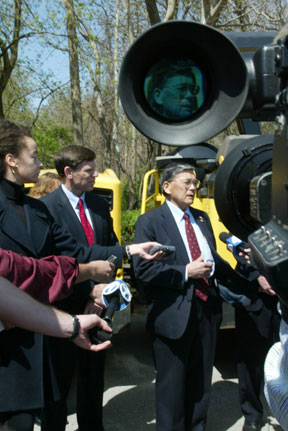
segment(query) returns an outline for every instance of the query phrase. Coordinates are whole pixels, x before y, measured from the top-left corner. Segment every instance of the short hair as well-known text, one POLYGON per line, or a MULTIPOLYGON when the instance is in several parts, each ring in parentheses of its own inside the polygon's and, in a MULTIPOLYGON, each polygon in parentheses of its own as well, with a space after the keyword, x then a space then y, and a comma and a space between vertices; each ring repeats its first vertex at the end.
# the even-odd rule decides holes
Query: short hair
POLYGON ((180 75, 185 75, 193 78, 195 83, 197 82, 194 69, 195 67, 194 61, 190 60, 169 59, 163 58, 151 68, 149 75, 146 79, 144 88, 146 99, 152 109, 153 109, 157 112, 158 109, 161 109, 154 99, 154 90, 157 88, 162 89, 168 79, 175 76, 180 75))
POLYGON ((54 159, 54 164, 59 176, 62 178, 65 177, 64 169, 67 165, 73 170, 77 169, 79 165, 85 161, 94 161, 96 156, 95 152, 88 148, 78 145, 70 145, 61 149, 55 154, 54 159))
POLYGON ((7 167, 5 161, 5 156, 10 153, 17 157, 22 149, 25 148, 25 143, 24 141, 26 137, 32 138, 30 130, 24 126, 18 125, 14 123, 7 120, 0 120, 0 181, 2 181, 5 175, 7 167))
POLYGON ((164 181, 165 182, 172 182, 176 175, 185 171, 192 171, 195 176, 196 176, 196 172, 194 167, 191 165, 187 163, 182 163, 172 162, 167 165, 163 171, 160 178, 160 190, 166 197, 166 194, 163 188, 164 181))
POLYGON ((31 188, 29 192, 29 196, 30 196, 37 199, 51 192, 57 188, 58 188, 59 184, 59 181, 61 184, 61 180, 60 176, 53 172, 45 172, 39 176, 37 183, 32 187, 31 188))

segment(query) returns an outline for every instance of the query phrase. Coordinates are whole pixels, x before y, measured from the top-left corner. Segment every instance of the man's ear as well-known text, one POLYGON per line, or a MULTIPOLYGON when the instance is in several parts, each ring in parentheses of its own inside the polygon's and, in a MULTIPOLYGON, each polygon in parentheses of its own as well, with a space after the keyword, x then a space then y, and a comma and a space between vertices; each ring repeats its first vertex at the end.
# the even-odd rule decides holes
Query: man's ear
POLYGON ((71 179, 73 178, 73 171, 69 166, 65 166, 64 169, 64 173, 66 178, 71 179))
POLYGON ((7 153, 5 156, 5 161, 8 167, 9 166, 11 168, 17 168, 17 163, 14 155, 10 153, 7 153))
POLYGON ((162 185, 162 188, 166 195, 170 195, 171 193, 170 191, 171 183, 167 181, 164 181, 162 185))
POLYGON ((153 98, 155 102, 159 105, 162 105, 162 90, 158 88, 155 88, 153 91, 153 98))

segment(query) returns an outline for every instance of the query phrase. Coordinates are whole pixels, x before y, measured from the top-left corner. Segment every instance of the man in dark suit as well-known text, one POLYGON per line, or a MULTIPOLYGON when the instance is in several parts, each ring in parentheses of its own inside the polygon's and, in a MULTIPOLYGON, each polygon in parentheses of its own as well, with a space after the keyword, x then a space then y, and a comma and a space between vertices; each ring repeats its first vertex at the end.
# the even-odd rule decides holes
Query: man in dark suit
POLYGON ((158 241, 162 244, 173 245, 177 248, 175 253, 169 254, 166 259, 157 262, 147 263, 136 258, 133 259, 135 275, 143 284, 148 305, 147 314, 147 328, 153 335, 153 350, 156 372, 156 417, 157 431, 205 431, 217 333, 221 320, 221 301, 216 290, 215 277, 227 281, 236 280, 239 286, 243 279, 216 253, 216 245, 210 221, 205 212, 191 208, 198 184, 193 167, 187 164, 172 164, 166 167, 160 180, 162 191, 166 197, 166 202, 161 206, 139 217, 136 224, 135 241, 152 240, 158 241))
MULTIPOLYGON (((53 192, 42 198, 56 222, 72 234, 81 243, 88 245, 95 243, 105 246, 112 246, 118 243, 117 238, 113 230, 113 226, 107 202, 92 192, 95 180, 98 174, 95 165, 95 153, 91 150, 81 146, 71 145, 60 150, 55 156, 55 166, 59 175, 63 180, 62 185, 53 192), (85 215, 91 228, 92 238, 87 237, 81 221, 81 209, 79 209, 79 199, 82 199, 85 215)), ((57 369, 59 373, 57 377, 62 387, 62 400, 55 405, 50 406, 44 410, 43 422, 48 424, 46 430, 54 430, 54 422, 59 421, 59 417, 65 416, 66 422, 66 400, 77 361, 77 418, 80 431, 103 431, 102 416, 102 406, 104 386, 104 372, 105 352, 100 352, 96 354, 78 349, 74 346, 69 345, 69 349, 59 343, 59 340, 51 340, 50 341, 50 349, 58 365, 57 369)), ((74 289, 74 293, 69 299, 57 303, 57 307, 66 311, 76 313, 84 312, 91 287, 89 282, 74 289)), ((98 302, 104 285, 99 285, 97 300, 98 302)), ((100 300, 96 306, 103 306, 100 300)))

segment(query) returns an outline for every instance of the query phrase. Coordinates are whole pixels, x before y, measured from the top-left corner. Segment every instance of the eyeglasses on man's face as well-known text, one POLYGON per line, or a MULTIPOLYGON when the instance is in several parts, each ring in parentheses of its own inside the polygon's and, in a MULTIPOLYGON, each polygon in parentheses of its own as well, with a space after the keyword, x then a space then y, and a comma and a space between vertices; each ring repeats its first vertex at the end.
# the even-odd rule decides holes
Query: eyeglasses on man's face
POLYGON ((197 189, 200 185, 200 181, 199 180, 195 178, 196 179, 185 179, 181 180, 179 179, 171 181, 174 182, 182 184, 187 190, 191 188, 191 186, 192 186, 197 189))
POLYGON ((188 83, 185 83, 174 86, 170 86, 162 87, 170 91, 174 92, 181 98, 183 98, 190 95, 195 96, 199 93, 200 89, 201 88, 197 85, 188 83))

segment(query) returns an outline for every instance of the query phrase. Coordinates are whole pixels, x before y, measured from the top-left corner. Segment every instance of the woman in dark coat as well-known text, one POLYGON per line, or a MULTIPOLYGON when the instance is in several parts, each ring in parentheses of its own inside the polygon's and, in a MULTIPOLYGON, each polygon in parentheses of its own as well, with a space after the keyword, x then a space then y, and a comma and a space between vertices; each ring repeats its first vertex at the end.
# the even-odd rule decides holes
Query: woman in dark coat
MULTIPOLYGON (((3 249, 11 250, 23 255, 40 258, 53 254, 63 254, 72 255, 70 240, 53 221, 44 204, 37 200, 25 195, 23 186, 25 182, 36 182, 42 165, 38 158, 37 147, 28 130, 17 126, 7 121, 2 121, 0 128, 0 244, 3 249)), ((43 406, 44 402, 49 399, 57 398, 58 390, 53 380, 53 369, 48 363, 50 358, 43 354, 45 348, 42 335, 16 328, 8 331, 3 331, 0 336, 0 426, 5 430, 33 430, 35 411, 43 406)), ((78 256, 84 260, 89 257, 79 247, 78 256)))

